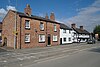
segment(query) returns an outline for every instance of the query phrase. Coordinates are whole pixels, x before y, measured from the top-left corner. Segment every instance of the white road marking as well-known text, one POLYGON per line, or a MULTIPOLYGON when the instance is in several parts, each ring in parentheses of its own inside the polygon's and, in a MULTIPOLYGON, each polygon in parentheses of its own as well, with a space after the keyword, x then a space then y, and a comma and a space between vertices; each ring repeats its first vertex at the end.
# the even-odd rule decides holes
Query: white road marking
POLYGON ((4 61, 0 61, 1 62, 2 62, 6 63, 7 61, 5 59, 4 61))

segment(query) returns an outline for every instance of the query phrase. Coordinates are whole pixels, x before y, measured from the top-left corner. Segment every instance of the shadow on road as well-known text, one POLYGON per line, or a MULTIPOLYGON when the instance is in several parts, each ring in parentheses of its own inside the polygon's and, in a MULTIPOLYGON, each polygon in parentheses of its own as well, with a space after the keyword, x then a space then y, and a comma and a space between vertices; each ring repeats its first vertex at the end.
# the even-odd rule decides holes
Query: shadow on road
POLYGON ((88 51, 96 52, 100 53, 100 48, 95 48, 88 51))

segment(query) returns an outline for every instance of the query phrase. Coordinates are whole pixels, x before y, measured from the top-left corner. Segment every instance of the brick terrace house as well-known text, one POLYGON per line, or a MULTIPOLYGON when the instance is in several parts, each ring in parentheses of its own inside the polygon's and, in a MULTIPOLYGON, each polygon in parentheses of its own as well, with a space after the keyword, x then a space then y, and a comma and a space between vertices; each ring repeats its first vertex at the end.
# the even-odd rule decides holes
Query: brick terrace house
POLYGON ((49 46, 47 45, 51 46, 58 45, 60 44, 59 36, 60 38, 60 27, 59 23, 55 21, 55 17, 54 13, 51 13, 50 18, 50 20, 47 14, 45 17, 45 18, 37 16, 31 15, 32 9, 31 10, 30 5, 27 5, 25 9, 24 8, 24 13, 19 12, 11 10, 9 10, 9 11, 3 20, 3 26, 2 31, 3 29, 2 33, 3 37, 3 44, 4 44, 8 47, 17 48, 15 49, 25 48, 40 47, 49 46))

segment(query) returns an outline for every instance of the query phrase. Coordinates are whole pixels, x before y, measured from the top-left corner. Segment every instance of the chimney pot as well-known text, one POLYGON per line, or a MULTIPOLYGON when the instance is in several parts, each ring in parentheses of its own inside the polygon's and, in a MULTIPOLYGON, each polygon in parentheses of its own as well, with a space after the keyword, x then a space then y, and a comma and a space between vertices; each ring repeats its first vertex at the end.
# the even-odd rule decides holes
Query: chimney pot
POLYGON ((71 27, 75 29, 76 28, 76 24, 74 23, 70 25, 72 26, 71 27))
POLYGON ((24 10, 25 14, 29 16, 30 16, 32 11, 29 4, 27 4, 25 9, 24 10))
POLYGON ((81 27, 80 25, 80 30, 84 30, 82 25, 81 27))
POLYGON ((45 18, 48 19, 49 19, 47 12, 45 18))
POLYGON ((52 20, 55 20, 55 16, 53 12, 52 12, 50 16, 51 21, 52 20))

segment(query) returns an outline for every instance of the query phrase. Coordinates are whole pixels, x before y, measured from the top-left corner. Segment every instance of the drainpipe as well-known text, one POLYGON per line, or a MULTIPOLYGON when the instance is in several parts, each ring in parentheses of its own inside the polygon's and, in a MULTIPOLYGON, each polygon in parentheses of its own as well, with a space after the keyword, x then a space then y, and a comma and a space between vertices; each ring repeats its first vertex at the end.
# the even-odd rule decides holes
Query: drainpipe
MULTIPOLYGON (((17 45, 17 35, 16 37, 17 31, 17 11, 15 11, 15 19, 14 32, 15 32, 14 35, 15 33, 14 38, 14 49, 18 48, 16 47, 17 45)), ((16 1, 16 8, 17 6, 17 0, 16 1)))
POLYGON ((15 20, 14 31, 14 35, 15 33, 14 38, 14 49, 16 49, 17 39, 16 33, 17 29, 17 15, 16 17, 17 13, 15 10, 15 20))
POLYGON ((20 50, 21 48, 21 27, 22 17, 20 17, 20 50))

